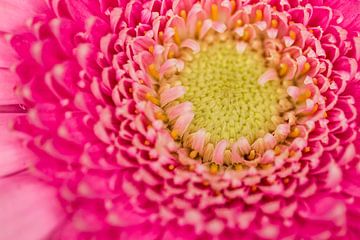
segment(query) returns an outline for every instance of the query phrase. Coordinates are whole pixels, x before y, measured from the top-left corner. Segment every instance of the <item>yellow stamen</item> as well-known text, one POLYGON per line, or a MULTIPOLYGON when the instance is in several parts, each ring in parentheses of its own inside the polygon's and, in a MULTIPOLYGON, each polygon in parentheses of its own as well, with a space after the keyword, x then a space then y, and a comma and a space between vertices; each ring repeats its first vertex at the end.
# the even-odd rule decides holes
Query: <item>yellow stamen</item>
POLYGON ((238 163, 234 165, 234 169, 237 171, 239 171, 243 170, 243 166, 240 164, 238 163))
POLYGON ((175 54, 173 51, 169 51, 168 53, 168 57, 169 59, 174 58, 175 54))
POLYGON ((311 148, 309 147, 305 147, 303 151, 305 153, 307 153, 311 151, 311 148))
POLYGON ((195 169, 195 165, 191 164, 193 165, 188 165, 188 170, 190 171, 194 171, 195 169))
POLYGON ((150 46, 148 50, 149 50, 150 53, 153 53, 154 51, 154 46, 150 46))
POLYGON ((276 155, 280 155, 281 154, 281 150, 280 146, 276 146, 274 149, 275 156, 276 155))
POLYGON ((288 184, 290 180, 288 179, 290 178, 284 178, 283 181, 285 184, 288 184))
POLYGON ((175 169, 175 166, 171 164, 171 165, 168 166, 168 169, 171 170, 171 171, 175 169))
POLYGON ((247 157, 248 160, 254 160, 256 156, 256 151, 255 150, 251 150, 248 156, 247 157))
POLYGON ((150 66, 149 64, 148 70, 151 76, 156 79, 159 79, 160 77, 159 73, 156 69, 156 68, 155 64, 151 64, 150 66))
POLYGON ((133 88, 129 88, 129 90, 127 90, 131 93, 133 93, 133 88))
POLYGON ((289 36, 291 39, 296 40, 296 32, 292 30, 291 31, 290 29, 289 36))
POLYGON ((306 62, 303 67, 302 74, 306 74, 310 69, 311 67, 310 63, 306 62))
POLYGON ((156 119, 160 120, 164 122, 167 122, 168 120, 167 116, 163 113, 161 112, 156 112, 155 115, 156 119))
POLYGON ((177 140, 179 138, 179 134, 177 130, 175 130, 175 129, 171 131, 171 135, 174 140, 177 140))
POLYGON ((176 27, 174 27, 174 37, 173 35, 174 42, 178 45, 182 44, 181 43, 181 39, 178 31, 176 27))
POLYGON ((144 145, 149 146, 150 144, 151 143, 147 140, 145 140, 144 145))
POLYGON ((144 80, 141 79, 139 80, 140 84, 144 84, 144 80))
POLYGON ((194 150, 190 152, 189 157, 193 159, 194 159, 198 156, 198 152, 194 150))
POLYGON ((328 117, 328 115, 326 111, 323 113, 323 117, 326 118, 328 117))
POLYGON ((301 94, 298 99, 298 102, 303 102, 305 101, 312 96, 312 92, 308 89, 307 88, 304 92, 304 93, 301 94))
POLYGON ((247 41, 250 40, 250 31, 247 29, 245 29, 244 32, 243 38, 242 36, 243 41, 247 41))
POLYGON ((290 132, 289 136, 292 138, 295 138, 301 135, 299 134, 301 133, 299 128, 297 127, 296 127, 290 132))
POLYGON ((159 40, 162 41, 163 41, 164 34, 163 31, 160 31, 158 37, 159 35, 159 40))
POLYGON ((293 21, 289 21, 289 25, 292 25, 296 23, 293 21))
POLYGON ((209 167, 209 171, 211 174, 215 174, 218 173, 219 169, 219 165, 215 164, 216 163, 211 163, 209 167))
POLYGON ((185 10, 181 10, 180 13, 180 15, 185 21, 187 17, 187 14, 185 10))
POLYGON ((277 28, 278 26, 278 21, 276 19, 272 19, 271 24, 271 25, 273 28, 277 28))
POLYGON ((283 77, 287 74, 288 70, 288 65, 284 63, 282 63, 280 64, 279 73, 280 77, 283 77))
POLYGON ((204 187, 205 186, 209 186, 209 181, 205 180, 203 182, 204 187))
POLYGON ((291 157, 295 156, 296 152, 293 150, 292 149, 289 153, 289 157, 291 157))
POLYGON ((263 18, 263 14, 262 10, 259 9, 255 11, 257 12, 255 13, 256 17, 256 21, 261 21, 263 18))
POLYGON ((216 4, 212 4, 211 9, 211 16, 212 20, 217 21, 219 18, 218 6, 216 4))
POLYGON ((148 93, 146 95, 146 99, 153 103, 154 104, 159 106, 160 104, 160 100, 153 96, 152 94, 148 93))
POLYGON ((257 190, 257 186, 253 185, 251 188, 252 193, 253 192, 256 192, 257 190))
POLYGON ((320 106, 316 103, 313 108, 311 112, 312 114, 317 112, 317 111, 319 107, 320 106))
POLYGON ((236 7, 236 1, 235 0, 231 0, 230 2, 232 7, 232 12, 233 14, 236 10, 237 5, 236 7))
POLYGON ((268 164, 263 164, 261 165, 261 169, 266 170, 267 170, 273 167, 273 164, 271 163, 266 163, 268 164))
POLYGON ((199 37, 200 35, 201 30, 202 26, 202 21, 200 20, 198 20, 196 24, 196 28, 195 33, 196 37, 199 37))
POLYGON ((236 26, 239 27, 243 26, 243 21, 240 19, 239 18, 236 22, 236 26))

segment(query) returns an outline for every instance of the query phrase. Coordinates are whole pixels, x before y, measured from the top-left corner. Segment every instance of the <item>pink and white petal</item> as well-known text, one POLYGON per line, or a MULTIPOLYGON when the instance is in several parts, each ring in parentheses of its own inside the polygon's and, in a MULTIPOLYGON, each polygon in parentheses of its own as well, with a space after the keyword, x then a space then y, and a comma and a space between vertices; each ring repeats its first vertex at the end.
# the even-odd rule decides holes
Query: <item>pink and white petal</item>
POLYGON ((64 219, 64 214, 62 209, 56 198, 56 190, 39 181, 36 180, 31 176, 27 174, 22 174, 13 177, 5 178, 0 180, 0 204, 1 208, 0 221, 1 228, 0 235, 0 239, 20 239, 24 240, 43 239, 48 239, 51 233, 64 219))
POLYGON ((5 32, 15 32, 21 30, 25 25, 26 21, 30 19, 34 16, 38 14, 46 12, 47 8, 45 0, 35 0, 31 1, 17 0, 0 0, 0 23, 1 23, 0 27, 0 31, 5 32))
MULTIPOLYGON (((0 105, 16 104, 20 102, 19 98, 15 96, 15 87, 18 81, 18 77, 13 73, 8 70, 0 68, 0 105)), ((1 59, 0 62, 1 64, 1 59)))
POLYGON ((332 9, 340 11, 343 16, 343 22, 340 24, 345 27, 349 30, 354 32, 360 30, 360 16, 359 12, 360 6, 360 2, 357 0, 346 0, 348 1, 342 0, 325 0, 324 3, 332 8, 332 9))
POLYGON ((10 129, 9 125, 12 120, 16 117, 16 114, 0 114, 0 150, 1 154, 0 165, 0 177, 6 176, 23 170, 27 167, 29 162, 35 156, 27 149, 21 145, 20 141, 16 138, 16 134, 10 129))

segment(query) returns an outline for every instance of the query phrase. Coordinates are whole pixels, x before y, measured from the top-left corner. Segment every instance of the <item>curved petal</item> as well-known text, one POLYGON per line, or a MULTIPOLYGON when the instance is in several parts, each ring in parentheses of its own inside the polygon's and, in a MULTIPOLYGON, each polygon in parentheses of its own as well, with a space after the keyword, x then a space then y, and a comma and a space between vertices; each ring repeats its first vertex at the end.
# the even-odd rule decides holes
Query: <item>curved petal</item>
POLYGON ((1 208, 0 221, 1 228, 0 235, 0 239, 21 239, 25 240, 42 239, 46 239, 49 234, 63 221, 63 212, 59 205, 59 203, 56 199, 56 193, 53 189, 38 181, 34 180, 34 178, 27 174, 22 174, 0 180, 0 204, 1 208))

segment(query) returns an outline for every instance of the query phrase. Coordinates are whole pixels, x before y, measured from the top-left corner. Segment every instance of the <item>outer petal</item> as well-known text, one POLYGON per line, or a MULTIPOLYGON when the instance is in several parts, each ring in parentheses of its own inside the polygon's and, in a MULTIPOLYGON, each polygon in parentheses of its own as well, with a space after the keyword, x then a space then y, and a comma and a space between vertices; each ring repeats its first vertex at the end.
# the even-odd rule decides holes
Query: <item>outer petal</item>
POLYGON ((63 213, 56 198, 56 194, 54 190, 26 174, 22 174, 13 177, 2 179, 0 181, 0 204, 1 208, 0 221, 1 228, 0 235, 0 239, 20 239, 25 240, 42 239, 46 239, 51 232, 60 224, 63 219, 63 213))
POLYGON ((356 0, 324 0, 325 4, 329 5, 331 8, 339 10, 343 15, 344 19, 342 25, 347 28, 351 31, 359 31, 360 29, 360 16, 359 12, 360 6, 360 1, 356 0))
POLYGON ((0 150, 1 154, 0 165, 0 177, 8 175, 21 171, 25 169, 27 165, 27 161, 29 162, 33 156, 33 154, 29 152, 30 151, 23 146, 22 147, 20 142, 15 138, 15 133, 11 131, 9 127, 9 123, 15 116, 15 114, 1 114, 0 117, 0 150))
POLYGON ((34 0, 30 1, 20 0, 0 0, 0 32, 12 32, 20 30, 20 28, 24 26, 26 21, 33 16, 38 15, 36 14, 43 13, 47 8, 45 0, 34 0))

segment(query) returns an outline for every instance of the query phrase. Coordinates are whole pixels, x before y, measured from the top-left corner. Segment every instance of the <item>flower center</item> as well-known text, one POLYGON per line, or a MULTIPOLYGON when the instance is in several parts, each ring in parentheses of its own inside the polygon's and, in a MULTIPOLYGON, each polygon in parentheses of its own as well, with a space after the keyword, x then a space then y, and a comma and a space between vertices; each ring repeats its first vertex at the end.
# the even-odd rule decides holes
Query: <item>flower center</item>
POLYGON ((250 143, 270 132, 274 131, 276 127, 283 120, 280 117, 281 112, 280 101, 287 97, 286 91, 282 85, 281 81, 270 81, 263 85, 258 84, 258 80, 265 72, 267 68, 262 49, 255 49, 247 48, 244 52, 240 53, 236 50, 236 43, 232 40, 214 42, 211 45, 203 44, 201 51, 193 56, 193 61, 185 63, 185 68, 180 74, 180 80, 182 84, 186 89, 184 100, 192 103, 195 115, 188 130, 194 132, 203 128, 209 133, 211 142, 215 143, 225 139, 233 142, 242 137, 246 137, 250 143))

